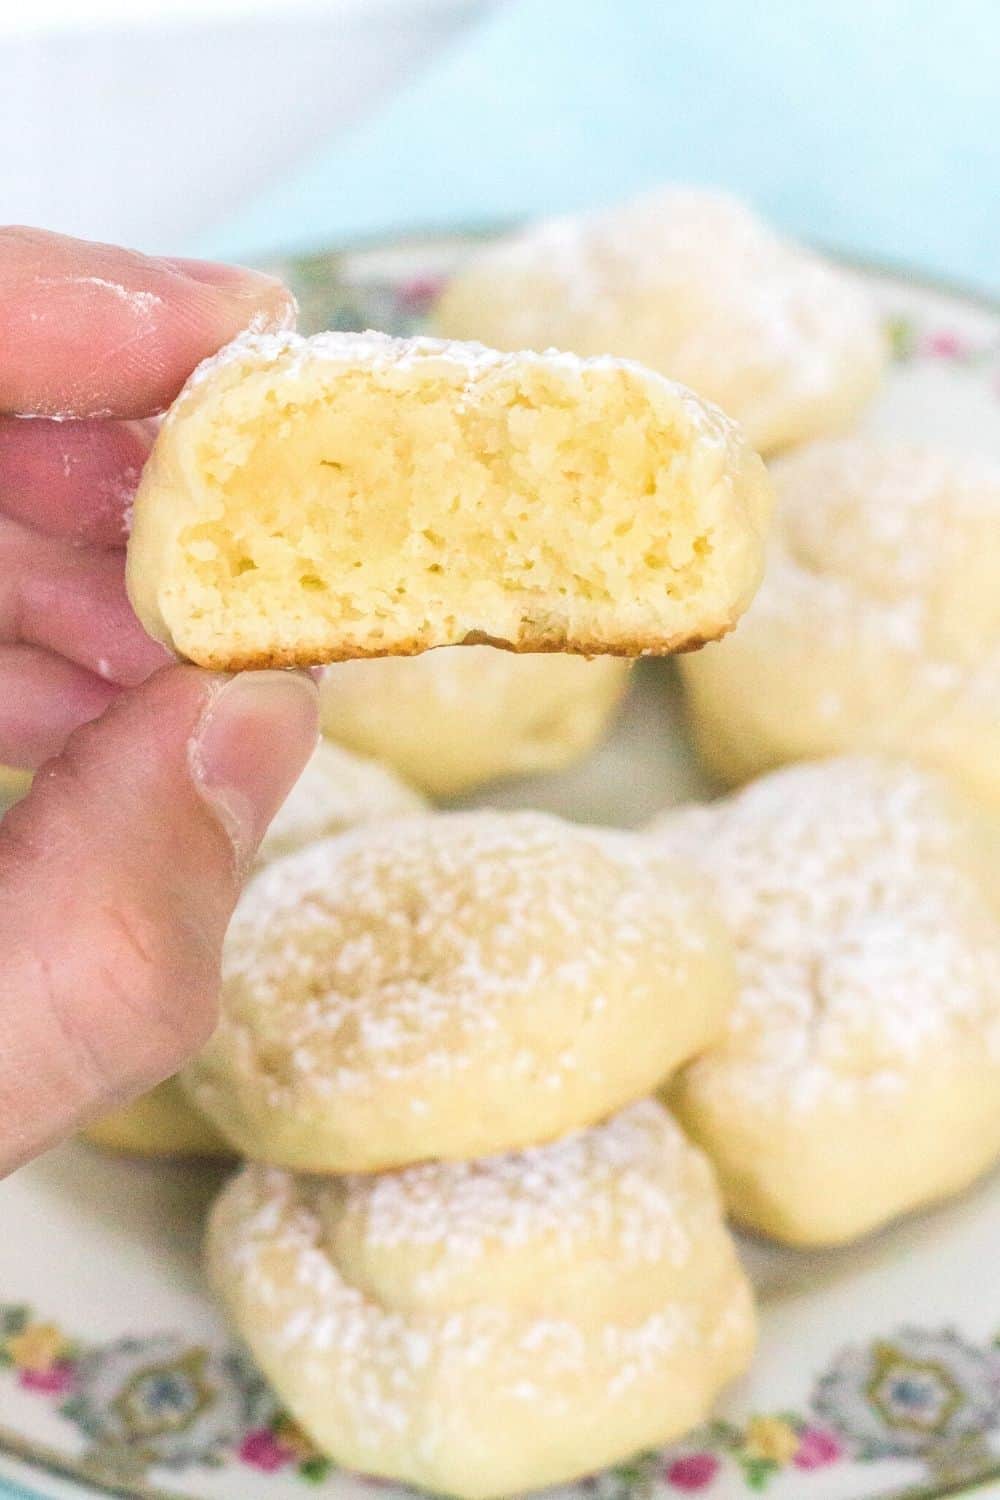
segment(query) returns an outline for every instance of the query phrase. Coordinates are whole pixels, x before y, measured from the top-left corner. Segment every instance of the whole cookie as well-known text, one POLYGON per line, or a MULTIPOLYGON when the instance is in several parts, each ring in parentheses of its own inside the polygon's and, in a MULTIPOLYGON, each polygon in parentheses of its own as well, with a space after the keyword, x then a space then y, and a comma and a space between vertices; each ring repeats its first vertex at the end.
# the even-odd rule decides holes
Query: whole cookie
POLYGON ((485 646, 441 649, 415 657, 341 663, 327 669, 320 685, 323 732, 352 749, 382 759, 433 796, 449 796, 498 777, 559 769, 585 754, 599 739, 626 689, 628 663, 615 657, 584 658, 560 654, 514 654, 485 646))
POLYGON ((846 428, 875 391, 887 361, 887 346, 874 308, 852 277, 775 233, 738 200, 717 191, 672 185, 598 212, 544 222, 479 252, 447 287, 433 316, 437 330, 449 337, 478 339, 502 349, 557 347, 585 355, 609 353, 633 359, 684 383, 714 402, 741 424, 752 444, 764 453, 846 428))
POLYGON ((276 861, 251 882, 231 926, 224 954, 220 1025, 207 1045, 181 1076, 194 1101, 244 1154, 257 1159, 312 1171, 378 1170, 428 1158, 463 1158, 545 1140, 596 1119, 652 1090, 669 1072, 719 1036, 733 984, 729 944, 696 876, 659 859, 640 836, 577 827, 540 813, 437 813, 355 830, 276 861))
POLYGON ((244 335, 196 371, 163 422, 135 500, 126 576, 132 603, 148 632, 201 665, 221 669, 316 664, 368 656, 407 655, 440 646, 491 643, 517 650, 632 655, 689 649, 732 628, 759 582, 771 494, 763 464, 728 417, 683 387, 627 361, 556 354, 500 353, 472 344, 330 332, 307 339, 294 335, 244 335))
POLYGON ((207 1253, 209 1277, 285 1406, 321 1448, 345 1466, 471 1500, 510 1495, 565 1480, 679 1435, 701 1421, 718 1389, 747 1366, 755 1334, 751 1295, 726 1231, 709 1167, 659 1105, 646 1100, 604 1124, 548 1146, 472 1162, 425 1164, 381 1177, 297 1178, 284 1170, 250 1165, 225 1189, 211 1216, 207 1253))
POLYGON ((946 453, 883 439, 859 438, 807 447, 771 465, 779 502, 765 580, 752 607, 730 640, 684 661, 681 668, 694 733, 706 767, 726 781, 738 781, 787 761, 847 751, 874 751, 902 756, 951 773, 961 786, 1000 810, 1000 465, 989 459, 946 453))
POLYGON ((716 1164, 730 1207, 740 1221, 794 1244, 830 1244, 849 1240, 897 1216, 962 1189, 1000 1157, 1000 834, 941 779, 899 763, 848 757, 776 771, 718 805, 666 814, 652 835, 669 854, 694 860, 711 879, 737 947, 739 994, 722 1041, 686 1068, 669 1090, 681 1122, 716 1164))

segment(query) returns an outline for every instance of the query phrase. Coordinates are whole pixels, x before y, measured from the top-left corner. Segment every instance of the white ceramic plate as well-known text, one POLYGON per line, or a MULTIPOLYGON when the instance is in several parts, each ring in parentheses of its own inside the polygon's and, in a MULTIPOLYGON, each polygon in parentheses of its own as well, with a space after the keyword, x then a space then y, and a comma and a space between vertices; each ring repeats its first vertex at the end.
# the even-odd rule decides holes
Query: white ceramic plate
MULTIPOLYGON (((285 1418, 246 1358, 236 1350, 200 1279, 199 1242, 203 1212, 219 1181, 218 1169, 112 1159, 75 1142, 23 1170, 0 1187, 0 1494, 72 1498, 96 1488, 119 1495, 218 1500, 301 1500, 312 1492, 329 1500, 362 1500, 375 1483, 333 1470, 285 1418)), ((955 1495, 983 1485, 1000 1495, 1000 1177, 993 1177, 963 1199, 838 1253, 795 1253, 747 1241, 743 1246, 763 1303, 761 1348, 750 1376, 731 1392, 711 1424, 665 1454, 649 1455, 560 1493, 562 1500, 677 1500, 684 1494, 731 1500, 762 1489, 775 1500, 858 1500, 955 1495)), ((1000 312, 964 296, 864 270, 894 332, 897 357, 888 385, 867 420, 873 429, 1000 452, 1000 312)), ((562 775, 511 782, 473 800, 504 806, 538 806, 583 819, 635 824, 668 802, 705 793, 685 741, 668 665, 648 662, 640 669, 623 717, 610 741, 583 766, 562 775)), ((300 294, 306 327, 416 329, 440 281, 475 237, 464 236, 313 258, 279 267, 300 294)))

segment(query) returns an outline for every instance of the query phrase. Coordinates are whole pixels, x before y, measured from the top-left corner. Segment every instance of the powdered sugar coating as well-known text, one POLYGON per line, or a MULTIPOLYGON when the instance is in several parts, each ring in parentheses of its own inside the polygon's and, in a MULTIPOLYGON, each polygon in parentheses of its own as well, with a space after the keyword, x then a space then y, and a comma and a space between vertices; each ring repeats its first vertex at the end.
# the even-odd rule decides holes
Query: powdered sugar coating
POLYGON ((485 1192, 469 1198, 467 1168, 410 1169, 384 1181, 303 1179, 273 1168, 248 1167, 228 1186, 212 1214, 208 1252, 211 1278, 295 1417, 340 1461, 455 1493, 496 1494, 567 1476, 688 1426, 699 1417, 717 1386, 745 1364, 753 1334, 753 1310, 706 1167, 659 1105, 647 1102, 569 1142, 475 1165, 485 1192), (584 1207, 589 1191, 610 1201, 619 1187, 634 1202, 638 1180, 647 1184, 645 1255, 633 1254, 626 1240, 609 1242, 584 1207), (559 1272, 538 1252, 555 1219, 535 1181, 541 1173, 570 1209, 570 1220, 558 1225, 565 1257, 559 1272), (421 1301, 419 1251, 444 1246, 433 1305, 421 1301), (387 1192, 405 1204, 402 1226, 382 1221, 387 1192), (421 1203, 429 1193, 439 1202, 443 1220, 436 1236, 421 1203), (462 1284, 462 1258, 478 1263, 474 1296, 462 1284), (372 1251, 390 1255, 377 1285, 368 1258, 372 1251), (668 1223, 655 1251, 647 1233, 660 1214, 668 1223), (604 1290, 597 1302, 581 1292, 594 1274, 604 1290), (684 1234, 688 1253, 674 1255, 676 1234, 684 1234), (360 1215, 365 1230, 360 1239, 348 1231, 360 1215), (483 1265, 481 1245, 490 1245, 494 1259, 483 1265))
MULTIPOLYGON (((807 586, 821 591, 821 607, 831 627, 839 617, 846 633, 859 612, 869 615, 890 644, 924 660, 928 667, 958 675, 963 666, 979 667, 986 656, 1000 673, 1000 590, 994 586, 1000 562, 1000 463, 975 455, 951 453, 909 443, 857 438, 813 445, 771 466, 780 498, 775 544, 807 586), (980 577, 994 585, 979 590, 980 577)), ((780 574, 764 584, 751 610, 791 626, 797 599, 789 599, 780 574)))
POLYGON ((740 986, 725 1045, 690 1068, 690 1086, 734 1090, 768 1111, 811 1111, 830 1097, 898 1089, 927 1059, 957 1043, 982 1050, 1000 1069, 1000 924, 988 898, 988 879, 996 873, 996 850, 981 839, 973 817, 954 804, 942 783, 912 767, 872 759, 848 758, 785 769, 716 805, 664 815, 653 835, 672 854, 692 860, 710 877, 736 944, 740 986))
POLYGON ((989 804, 1000 808, 1000 468, 995 460, 887 439, 855 438, 809 445, 770 466, 779 501, 764 581, 739 630, 728 641, 684 661, 681 668, 701 746, 709 765, 728 779, 742 779, 779 762, 845 751, 888 752, 945 770, 989 804))
MULTIPOLYGON (((392 1249, 403 1245, 436 1246, 446 1263, 476 1261, 491 1247, 519 1249, 551 1237, 565 1250, 581 1240, 615 1238, 617 1264, 629 1267, 668 1256, 681 1263, 694 1249, 683 1223, 690 1191, 684 1179, 693 1151, 661 1105, 649 1100, 633 1105, 602 1126, 575 1132, 550 1144, 472 1161, 420 1163, 395 1173, 344 1178, 344 1213, 358 1217, 367 1246, 392 1249)), ((700 1172, 695 1179, 700 1190, 712 1197, 700 1172)))
POLYGON ((436 323, 444 332, 479 336, 504 348, 556 346, 588 355, 604 349, 629 356, 684 382, 717 403, 744 426, 751 441, 765 452, 843 425, 873 390, 886 361, 886 346, 868 295, 845 273, 776 234, 744 204, 727 194, 704 188, 668 186, 594 213, 545 221, 479 253, 444 294, 436 323))
POLYGON ((667 1071, 717 1033, 732 981, 723 932, 697 881, 665 866, 637 836, 569 825, 540 813, 477 813, 420 816, 346 833, 274 862, 251 883, 232 922, 224 956, 222 1018, 213 1039, 184 1075, 197 1103, 230 1132, 238 1111, 240 1141, 287 1164, 330 1170, 379 1167, 427 1156, 465 1157, 550 1138, 646 1094, 667 1071), (282 1140, 269 1141, 270 1128, 280 1126, 282 1140))
MULTIPOLYGON (((356 830, 334 844, 323 840, 273 867, 249 889, 233 922, 224 962, 224 984, 245 986, 262 1006, 278 1000, 288 982, 306 983, 312 1001, 289 1036, 293 1068, 301 1066, 315 1088, 325 1092, 352 1086, 374 1063, 389 1080, 408 1070, 467 1066, 460 1046, 436 1053, 435 1034, 454 1028, 471 1042, 498 1027, 503 1000, 539 983, 568 987, 585 997, 587 1009, 599 1011, 606 1002, 598 976, 607 963, 607 939, 613 931, 616 963, 625 970, 636 966, 646 941, 652 879, 641 848, 628 835, 574 829, 562 838, 553 819, 534 813, 441 815, 402 827, 356 830), (577 880, 566 858, 573 845, 593 852, 612 878, 598 896, 577 880), (310 1061, 310 1040, 316 1034, 345 1033, 345 1047, 335 1077, 310 1061), (408 904, 399 900, 400 890, 420 894, 408 904)), ((681 954, 704 944, 697 926, 684 922, 692 903, 682 890, 668 887, 659 907, 670 906, 681 954)))
MULTIPOLYGON (((535 1357, 534 1363, 542 1376, 580 1365, 589 1351, 583 1323, 538 1312, 512 1325, 511 1311, 492 1303, 490 1288, 484 1285, 481 1302, 466 1313, 435 1318, 423 1327, 411 1317, 380 1306, 358 1290, 335 1262, 326 1233, 325 1196, 336 1192, 336 1185, 320 1179, 298 1179, 281 1169, 250 1165, 227 1189, 230 1230, 214 1258, 216 1266, 246 1282, 255 1301, 277 1304, 281 1288, 269 1281, 268 1260, 273 1250, 290 1259, 293 1285, 308 1304, 275 1331, 279 1348, 298 1357, 334 1350, 349 1360, 362 1380, 365 1362, 391 1380, 401 1405, 362 1402, 366 1418, 395 1427, 406 1421, 401 1400, 414 1392, 418 1374, 428 1367, 440 1344, 470 1369, 483 1364, 494 1355, 495 1345, 514 1336, 520 1350, 535 1357)), ((633 1364, 696 1338, 699 1320, 678 1307, 654 1309, 633 1328, 610 1325, 601 1331, 601 1341, 612 1358, 633 1364)), ((716 1205, 715 1231, 722 1232, 716 1197, 704 1177, 709 1202, 716 1205)), ((751 1312, 743 1287, 739 1299, 747 1323, 751 1312)), ((586 1254, 585 1241, 576 1247, 586 1254)))
POLYGON ((723 448, 736 443, 736 427, 721 410, 678 383, 633 361, 601 354, 585 358, 558 349, 499 351, 472 340, 441 339, 423 335, 402 339, 374 330, 351 332, 330 330, 307 337, 294 332, 260 333, 249 329, 196 366, 171 412, 182 409, 185 395, 229 369, 242 375, 282 362, 282 375, 292 382, 312 363, 332 365, 346 371, 361 368, 383 375, 408 375, 417 370, 433 373, 435 365, 464 374, 470 391, 486 375, 516 374, 521 369, 537 367, 558 371, 571 383, 591 372, 627 372, 675 405, 679 417, 705 443, 723 448))

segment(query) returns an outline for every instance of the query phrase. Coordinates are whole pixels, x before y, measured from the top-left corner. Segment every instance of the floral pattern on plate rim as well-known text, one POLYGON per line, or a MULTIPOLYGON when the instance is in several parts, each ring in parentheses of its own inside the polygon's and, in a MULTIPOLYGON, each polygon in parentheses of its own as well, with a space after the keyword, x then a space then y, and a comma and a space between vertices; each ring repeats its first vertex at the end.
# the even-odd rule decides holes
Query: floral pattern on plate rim
MULTIPOLYGON (((990 1440, 1000 1436, 1000 1339, 982 1346, 953 1330, 904 1326, 871 1341, 842 1348, 818 1377, 801 1410, 754 1414, 741 1423, 715 1419, 664 1451, 643 1454, 574 1486, 580 1500, 641 1500, 654 1495, 711 1494, 728 1472, 750 1491, 762 1491, 782 1471, 796 1470, 803 1479, 842 1462, 870 1465, 902 1457, 918 1464, 926 1479, 944 1483, 976 1480, 996 1467, 996 1452, 990 1440)), ((241 1465, 266 1473, 291 1470, 308 1483, 319 1484, 336 1469, 281 1407, 245 1352, 238 1348, 212 1349, 167 1332, 90 1344, 71 1336, 25 1304, 0 1304, 0 1377, 47 1401, 87 1444, 82 1466, 88 1473, 128 1483, 151 1471, 241 1465)))
MULTIPOLYGON (((365 259, 363 250, 356 255, 315 256, 270 264, 267 268, 288 281, 299 298, 302 328, 308 333, 322 328, 349 331, 375 327, 401 337, 426 332, 428 317, 448 278, 437 269, 421 267, 415 255, 403 275, 367 277, 352 274, 354 264, 365 259)), ((971 336, 942 320, 919 318, 909 311, 889 313, 884 322, 893 360, 899 366, 927 360, 987 374, 994 395, 1000 400, 1000 337, 971 336)))

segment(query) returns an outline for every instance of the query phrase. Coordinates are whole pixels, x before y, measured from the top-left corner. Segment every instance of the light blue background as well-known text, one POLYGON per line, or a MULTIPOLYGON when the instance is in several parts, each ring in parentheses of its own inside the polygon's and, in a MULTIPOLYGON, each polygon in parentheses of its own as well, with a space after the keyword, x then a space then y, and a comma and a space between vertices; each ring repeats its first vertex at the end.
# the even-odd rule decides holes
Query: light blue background
POLYGON ((355 237, 579 208, 669 177, 734 187, 792 232, 856 254, 897 262, 993 291, 1000 290, 1000 0, 607 0, 509 0, 364 126, 326 149, 201 246, 210 253, 236 257, 292 248, 314 248, 355 237))

